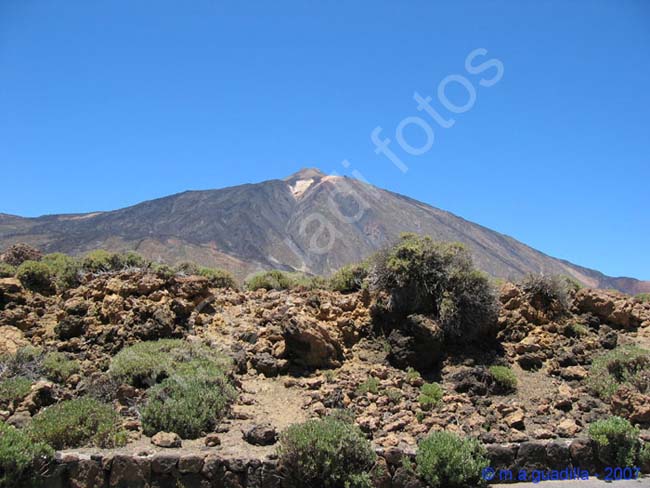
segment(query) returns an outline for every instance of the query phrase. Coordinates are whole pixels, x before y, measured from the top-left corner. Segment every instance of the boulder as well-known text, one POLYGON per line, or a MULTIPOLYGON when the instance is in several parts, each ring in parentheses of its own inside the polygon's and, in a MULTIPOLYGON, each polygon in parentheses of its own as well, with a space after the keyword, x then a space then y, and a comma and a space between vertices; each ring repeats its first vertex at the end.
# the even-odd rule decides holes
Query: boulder
POLYGON ((159 447, 166 448, 174 448, 181 447, 182 442, 180 437, 175 433, 158 432, 151 439, 151 443, 159 447))
POLYGON ((604 290, 590 289, 581 289, 576 293, 574 301, 574 307, 579 313, 595 315, 602 322, 624 329, 635 329, 642 326, 646 326, 650 325, 650 304, 643 302, 616 292, 612 292, 604 290))
POLYGON ((293 317, 283 323, 281 332, 285 342, 285 355, 292 364, 313 368, 325 368, 338 367, 343 357, 341 344, 331 335, 327 328, 317 323, 293 317))
POLYGON ((627 418, 633 423, 650 424, 650 396, 643 394, 629 386, 623 385, 615 393, 611 399, 611 409, 614 414, 627 418))
POLYGON ((444 332, 435 321, 424 315, 416 314, 409 316, 397 327, 390 332, 388 339, 390 350, 389 360, 397 367, 401 368, 412 367, 419 370, 426 370, 432 368, 441 360, 444 342, 444 332))
POLYGON ((12 326, 2 326, 0 329, 0 356, 15 354, 20 348, 27 346, 30 344, 21 330, 12 326))
POLYGON ((278 436, 276 429, 269 424, 257 424, 243 431, 243 439, 250 444, 263 446, 275 444, 277 440, 278 436))

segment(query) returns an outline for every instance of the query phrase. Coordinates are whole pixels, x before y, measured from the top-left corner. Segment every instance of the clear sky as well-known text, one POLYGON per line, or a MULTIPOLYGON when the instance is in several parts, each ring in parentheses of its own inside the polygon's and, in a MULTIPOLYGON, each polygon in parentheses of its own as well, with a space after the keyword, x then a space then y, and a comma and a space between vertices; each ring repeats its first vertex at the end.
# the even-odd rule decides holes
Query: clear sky
POLYGON ((285 176, 307 166, 347 175, 358 170, 369 182, 432 204, 514 237, 545 252, 611 274, 650 279, 650 1, 423 1, 298 1, 116 0, 97 2, 82 0, 0 0, 0 212, 26 216, 114 209, 184 190, 215 188, 285 176), (409 170, 405 174, 373 144, 369 134, 377 127, 383 127, 378 139, 390 138, 389 148, 409 170), (414 92, 432 99, 428 104, 444 125, 453 117, 455 125, 445 128, 424 110, 418 112, 414 92), (471 58, 468 72, 465 58, 479 47, 488 51, 471 58), (494 58, 504 67, 500 80, 497 66, 481 65, 494 58))

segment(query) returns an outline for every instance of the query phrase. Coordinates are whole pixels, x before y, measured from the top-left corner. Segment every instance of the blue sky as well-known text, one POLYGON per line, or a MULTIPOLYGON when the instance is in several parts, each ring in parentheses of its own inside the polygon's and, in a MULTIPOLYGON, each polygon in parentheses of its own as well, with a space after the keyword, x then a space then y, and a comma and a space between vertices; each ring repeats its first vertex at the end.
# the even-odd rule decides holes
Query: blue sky
MULTIPOLYGON (((611 274, 650 279, 650 90, 650 2, 642 1, 421 1, 313 1, 246 2, 142 0, 84 1, 6 0, 0 1, 0 212, 26 216, 113 209, 188 189, 213 188, 283 177, 307 165, 346 175, 358 170, 370 183, 419 199, 514 237, 545 252, 611 274), (472 107, 463 113, 451 113, 438 98, 438 86, 449 75, 463 76, 477 96, 472 107), (434 139, 429 149, 418 155, 405 153, 396 138, 399 124, 416 116, 430 124, 434 139), (479 47, 488 52, 471 60, 473 67, 494 58, 503 64, 503 78, 488 88, 478 82, 496 77, 496 67, 474 75, 465 69, 467 55, 479 47), (405 174, 378 152, 369 135, 377 126, 408 170, 405 174), (431 105, 444 119, 455 118, 454 126, 445 129, 416 107, 414 92, 432 97, 431 105)), ((406 124, 401 135, 414 148, 426 146, 428 134, 415 124, 406 124)), ((443 91, 451 107, 466 104, 469 92, 453 81, 443 91)))

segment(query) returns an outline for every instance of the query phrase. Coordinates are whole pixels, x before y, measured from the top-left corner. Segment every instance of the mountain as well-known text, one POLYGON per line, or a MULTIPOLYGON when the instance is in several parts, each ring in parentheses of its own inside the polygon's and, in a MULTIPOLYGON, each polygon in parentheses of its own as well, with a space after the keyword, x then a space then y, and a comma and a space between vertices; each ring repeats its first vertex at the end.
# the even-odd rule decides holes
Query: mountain
POLYGON ((49 252, 80 254, 92 249, 135 250, 148 257, 172 263, 190 259, 206 266, 227 268, 241 278, 261 269, 277 268, 325 275, 348 263, 360 261, 378 249, 394 241, 401 232, 415 232, 429 235, 438 240, 463 242, 471 248, 477 266, 494 276, 507 279, 517 279, 530 272, 568 275, 593 288, 613 288, 629 293, 650 292, 650 283, 630 278, 617 278, 546 255, 512 238, 410 198, 346 177, 326 175, 316 169, 305 169, 286 178, 214 190, 185 192, 113 211, 25 218, 0 213, 0 249, 21 241, 49 252))

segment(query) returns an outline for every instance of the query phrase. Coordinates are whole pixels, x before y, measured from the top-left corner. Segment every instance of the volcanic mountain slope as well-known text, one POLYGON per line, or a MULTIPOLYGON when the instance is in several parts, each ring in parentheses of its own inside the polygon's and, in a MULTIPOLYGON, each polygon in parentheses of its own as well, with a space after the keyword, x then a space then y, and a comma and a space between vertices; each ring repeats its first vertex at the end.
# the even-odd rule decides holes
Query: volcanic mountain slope
POLYGON ((415 232, 429 235, 438 240, 463 242, 470 247, 477 265, 495 277, 517 279, 529 272, 569 275, 591 287, 613 288, 630 293, 650 292, 650 283, 628 278, 611 278, 599 272, 548 256, 514 239, 413 199, 381 189, 355 179, 326 175, 315 169, 305 169, 287 178, 214 190, 185 192, 114 211, 26 218, 0 214, 0 249, 18 242, 24 242, 46 251, 79 254, 92 249, 135 250, 148 257, 173 263, 190 259, 207 266, 223 267, 242 277, 261 269, 275 268, 319 274, 327 274, 346 264, 359 261, 396 239, 401 232, 415 232))

